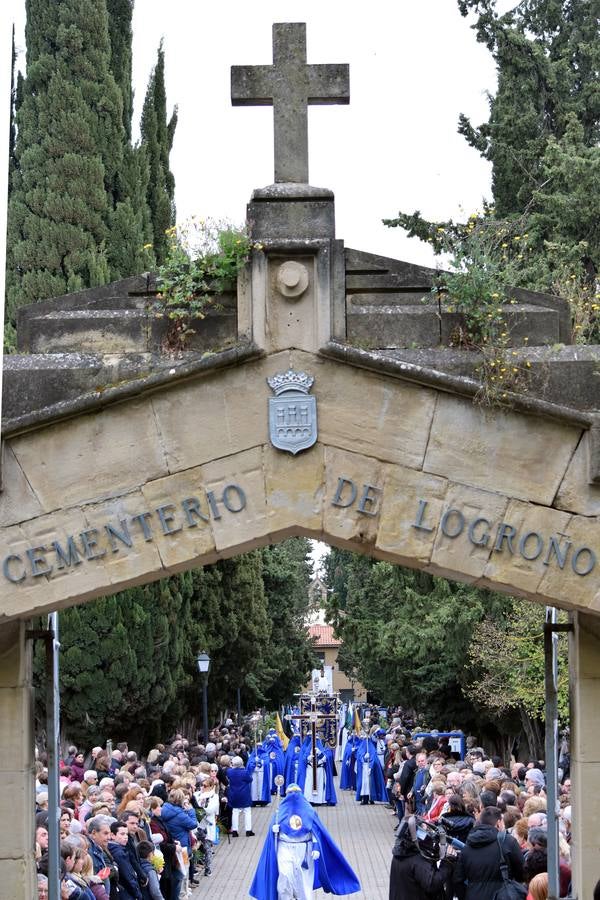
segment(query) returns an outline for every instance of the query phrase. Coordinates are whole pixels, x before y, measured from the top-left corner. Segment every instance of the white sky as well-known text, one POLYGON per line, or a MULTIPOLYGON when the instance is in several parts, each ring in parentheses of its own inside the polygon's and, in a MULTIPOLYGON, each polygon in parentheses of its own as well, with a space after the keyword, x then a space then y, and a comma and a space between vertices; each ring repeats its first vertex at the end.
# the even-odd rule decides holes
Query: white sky
MULTIPOLYGON (((137 0, 134 15, 134 73, 136 122, 159 41, 164 37, 168 102, 179 106, 179 120, 172 157, 179 221, 195 214, 242 222, 252 189, 273 182, 272 108, 230 107, 230 65, 235 64, 263 64, 272 62, 271 27, 275 21, 306 21, 309 63, 346 62, 350 63, 351 105, 309 108, 310 183, 335 190, 337 233, 347 246, 431 265, 430 248, 382 226, 380 219, 417 208, 433 219, 471 213, 489 193, 490 168, 456 131, 458 114, 465 111, 477 125, 487 118, 486 91, 495 89, 495 69, 490 55, 477 41, 468 21, 459 16, 455 0, 354 0, 230 0, 226 3, 152 0, 137 0)), ((19 47, 23 49, 24 0, 9 0, 17 18, 19 47)))

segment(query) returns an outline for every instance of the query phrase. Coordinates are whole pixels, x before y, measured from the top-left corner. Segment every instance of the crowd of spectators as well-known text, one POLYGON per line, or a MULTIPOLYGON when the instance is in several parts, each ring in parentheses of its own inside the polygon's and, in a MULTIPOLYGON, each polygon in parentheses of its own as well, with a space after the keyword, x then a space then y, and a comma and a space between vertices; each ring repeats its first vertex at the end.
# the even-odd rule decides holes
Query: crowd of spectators
MULTIPOLYGON (((190 743, 178 734, 167 744, 156 744, 143 760, 125 744, 86 751, 71 746, 60 764, 60 844, 62 897, 78 900, 184 900, 202 876, 212 874, 214 846, 222 836, 239 837, 240 811, 245 810, 245 836, 254 837, 250 807, 271 801, 272 785, 269 778, 255 797, 259 744, 255 748, 250 724, 238 728, 231 720, 211 732, 207 744, 190 743)), ((442 827, 447 836, 465 845, 455 861, 445 889, 447 896, 470 900, 480 897, 468 885, 476 883, 487 865, 484 852, 503 832, 511 876, 528 886, 530 900, 544 900, 547 896, 547 802, 543 761, 532 759, 506 767, 498 756, 488 756, 481 747, 471 746, 461 759, 445 739, 427 737, 415 743, 404 719, 390 715, 390 727, 382 728, 375 711, 362 721, 379 739, 379 757, 385 778, 390 812, 397 817, 398 846, 406 847, 404 824, 409 814, 416 814, 425 822, 442 827)), ((47 771, 42 757, 37 762, 36 799, 36 848, 39 898, 47 898, 48 845, 47 814, 47 771)), ((568 897, 571 880, 570 853, 571 810, 569 769, 564 770, 560 786, 560 897, 568 897)), ((259 749, 265 760, 274 755, 278 738, 271 733, 259 749)), ((491 872, 499 877, 499 856, 494 845, 494 858, 491 872)), ((393 893, 393 876, 390 898, 404 900, 404 892, 393 893)))
MULTIPOLYGON (((214 846, 221 833, 237 837, 231 822, 233 810, 227 799, 238 770, 246 764, 251 749, 250 726, 236 727, 230 719, 221 728, 212 731, 206 744, 191 743, 177 733, 168 744, 156 744, 143 760, 123 742, 113 749, 97 746, 88 752, 71 745, 60 764, 60 835, 61 897, 78 900, 183 900, 200 881, 199 875, 211 876, 214 846)), ((48 897, 48 794, 46 761, 41 755, 36 762, 36 851, 39 899, 48 897)))
MULTIPOLYGON (((442 827, 445 834, 465 845, 455 858, 445 896, 469 900, 492 897, 502 884, 498 835, 505 846, 511 877, 527 886, 531 900, 544 900, 548 895, 547 856, 548 830, 545 761, 532 759, 505 766, 500 757, 487 755, 481 747, 470 747, 463 758, 451 751, 448 740, 432 737, 415 744, 403 727, 400 719, 395 719, 385 736, 384 771, 392 815, 398 816, 397 832, 401 831, 407 815, 413 813, 426 822, 442 827), (486 882, 488 893, 480 886, 486 882)), ((559 808, 560 898, 569 896, 571 881, 570 842, 571 838, 570 772, 566 767, 561 773, 559 808)), ((390 897, 404 898, 404 893, 399 889, 390 897)))

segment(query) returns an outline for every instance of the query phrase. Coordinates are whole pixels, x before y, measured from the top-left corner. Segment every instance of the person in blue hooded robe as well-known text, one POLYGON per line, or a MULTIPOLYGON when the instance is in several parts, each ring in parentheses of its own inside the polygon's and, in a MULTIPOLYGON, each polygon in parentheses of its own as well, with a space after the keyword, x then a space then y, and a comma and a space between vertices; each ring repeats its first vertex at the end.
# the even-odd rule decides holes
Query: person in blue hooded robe
POLYGON ((256 900, 311 900, 314 890, 322 888, 324 892, 339 895, 353 894, 361 889, 359 880, 326 829, 320 821, 317 813, 306 800, 299 785, 292 784, 271 821, 249 894, 256 900))
POLYGON ((340 789, 356 791, 356 754, 359 741, 357 735, 351 734, 347 740, 342 761, 340 779, 340 789))
POLYGON ((333 778, 333 755, 329 748, 325 748, 320 738, 316 740, 317 784, 316 792, 314 791, 313 770, 312 737, 308 735, 304 740, 300 754, 300 760, 298 768, 298 783, 303 788, 305 797, 312 805, 336 805, 337 799, 333 778))
POLYGON ((356 755, 356 800, 364 804, 379 802, 388 802, 383 771, 377 753, 377 745, 373 739, 363 737, 359 744, 356 755))
POLYGON ((249 756, 246 768, 252 775, 251 793, 252 805, 258 805, 263 806, 269 804, 271 799, 268 756, 261 745, 257 745, 252 751, 249 756))
POLYGON ((285 761, 284 753, 281 741, 275 732, 270 732, 267 736, 263 743, 263 749, 267 755, 270 786, 270 791, 273 795, 278 792, 278 788, 275 782, 276 775, 284 775, 285 761))
POLYGON ((285 752, 284 787, 284 793, 290 784, 298 782, 298 767, 300 762, 301 740, 300 735, 295 734, 291 739, 285 752))

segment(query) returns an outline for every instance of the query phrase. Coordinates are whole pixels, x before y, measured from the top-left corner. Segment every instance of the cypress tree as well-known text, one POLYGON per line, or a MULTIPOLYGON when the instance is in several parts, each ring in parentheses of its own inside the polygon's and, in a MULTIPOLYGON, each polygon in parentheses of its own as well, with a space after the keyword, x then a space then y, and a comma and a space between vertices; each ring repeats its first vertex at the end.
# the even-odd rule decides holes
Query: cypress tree
POLYGON ((110 70, 121 92, 122 104, 122 119, 126 142, 131 142, 133 105, 132 74, 132 20, 134 4, 134 0, 106 0, 107 4, 110 46, 111 47, 110 70))
POLYGON ((64 0, 58 3, 45 0, 27 0, 27 71, 17 116, 16 164, 9 207, 8 238, 7 315, 14 324, 17 306, 108 281, 109 273, 105 252, 110 202, 122 158, 122 113, 120 93, 109 70, 110 53, 106 5, 92 0, 64 0))
POLYGON ((523 212, 543 182, 542 162, 549 139, 563 139, 573 116, 580 123, 582 144, 589 147, 597 145, 600 139, 600 42, 597 37, 600 21, 600 5, 597 0, 528 0, 502 16, 497 13, 495 0, 458 0, 462 16, 474 11, 478 15, 474 27, 478 40, 486 45, 496 61, 498 72, 498 90, 490 100, 490 116, 488 122, 475 129, 466 116, 460 116, 459 130, 474 147, 492 162, 494 203, 499 217, 523 212))
POLYGON ((121 94, 122 102, 123 142, 122 164, 116 180, 108 222, 109 232, 107 251, 111 279, 117 279, 152 269, 157 264, 152 249, 153 237, 150 213, 147 203, 148 182, 150 177, 147 154, 143 148, 131 145, 133 102, 132 79, 132 30, 133 0, 106 0, 107 4, 110 42, 110 69, 121 94))
POLYGON ((164 75, 165 65, 162 41, 158 49, 157 62, 150 78, 143 107, 141 125, 142 145, 146 152, 149 168, 149 179, 147 191, 147 202, 149 207, 154 238, 154 252, 159 265, 163 263, 168 251, 168 238, 166 232, 175 222, 174 188, 174 178, 169 167, 169 156, 173 141, 177 120, 177 107, 167 122, 166 94, 164 75))

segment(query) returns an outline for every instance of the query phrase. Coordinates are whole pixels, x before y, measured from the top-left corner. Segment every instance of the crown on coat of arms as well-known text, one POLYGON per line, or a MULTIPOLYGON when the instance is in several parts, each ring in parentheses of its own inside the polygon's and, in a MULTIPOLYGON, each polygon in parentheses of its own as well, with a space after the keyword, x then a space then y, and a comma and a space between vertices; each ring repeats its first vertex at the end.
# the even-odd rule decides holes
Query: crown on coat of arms
POLYGON ((283 373, 278 373, 272 377, 267 378, 267 382, 274 392, 277 395, 290 390, 298 390, 306 394, 309 392, 314 382, 314 377, 304 372, 295 372, 290 369, 283 373))

